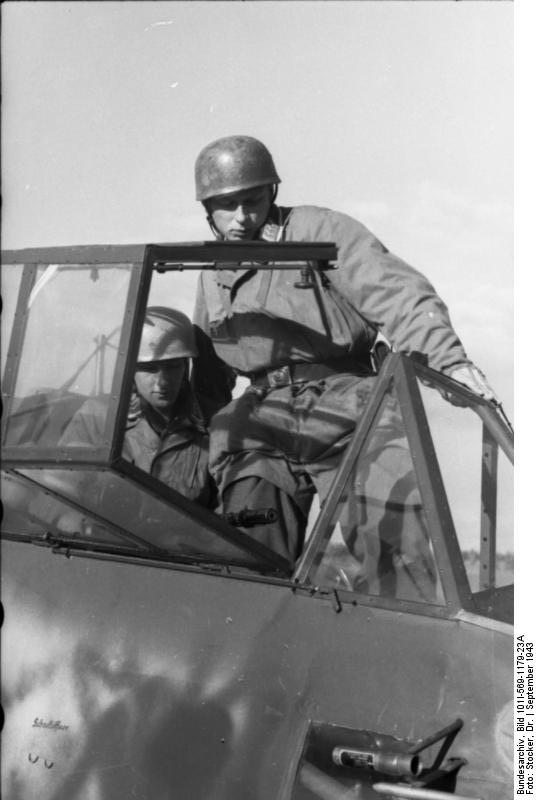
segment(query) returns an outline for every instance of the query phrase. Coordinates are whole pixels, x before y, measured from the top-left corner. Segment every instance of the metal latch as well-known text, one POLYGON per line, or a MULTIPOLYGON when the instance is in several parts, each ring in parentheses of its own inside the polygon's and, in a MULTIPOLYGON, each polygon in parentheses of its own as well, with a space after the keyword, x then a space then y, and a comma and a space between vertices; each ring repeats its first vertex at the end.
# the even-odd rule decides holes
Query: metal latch
POLYGON ((222 515, 223 519, 230 524, 236 527, 243 527, 247 528, 262 525, 272 524, 279 520, 279 514, 275 508, 265 508, 253 509, 245 508, 237 512, 227 512, 222 515))

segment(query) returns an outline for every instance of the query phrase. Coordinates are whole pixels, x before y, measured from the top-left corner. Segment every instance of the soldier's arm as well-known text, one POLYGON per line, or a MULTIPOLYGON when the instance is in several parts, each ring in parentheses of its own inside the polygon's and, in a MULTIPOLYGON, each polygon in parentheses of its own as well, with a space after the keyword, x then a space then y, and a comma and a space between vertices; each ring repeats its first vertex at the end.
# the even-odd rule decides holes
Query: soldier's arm
POLYGON ((234 371, 217 356, 210 335, 208 316, 202 285, 200 279, 198 287, 193 319, 195 336, 199 355, 193 361, 191 381, 193 391, 207 425, 214 414, 231 401, 236 378, 234 371))

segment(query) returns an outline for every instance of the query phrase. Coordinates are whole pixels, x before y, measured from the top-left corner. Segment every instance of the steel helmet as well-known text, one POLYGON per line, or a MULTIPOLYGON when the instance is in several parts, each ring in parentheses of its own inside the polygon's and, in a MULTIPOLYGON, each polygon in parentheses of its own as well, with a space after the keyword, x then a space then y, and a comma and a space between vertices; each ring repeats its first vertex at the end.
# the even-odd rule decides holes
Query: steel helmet
POLYGON ((236 135, 221 138, 205 146, 196 160, 195 167, 196 200, 204 201, 213 197, 228 194, 258 186, 279 184, 281 182, 275 168, 271 154, 262 142, 250 136, 236 135))
POLYGON ((183 313, 175 309, 158 306, 147 307, 137 361, 141 363, 189 357, 194 357, 198 355, 193 326, 189 318, 183 313))

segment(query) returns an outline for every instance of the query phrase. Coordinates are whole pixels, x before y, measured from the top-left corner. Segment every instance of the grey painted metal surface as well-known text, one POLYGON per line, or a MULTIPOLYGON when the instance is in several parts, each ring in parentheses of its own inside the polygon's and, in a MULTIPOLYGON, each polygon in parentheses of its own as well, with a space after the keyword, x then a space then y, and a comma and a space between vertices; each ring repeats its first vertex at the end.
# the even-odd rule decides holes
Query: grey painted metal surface
POLYGON ((177 797, 267 799, 303 796, 291 791, 309 721, 366 729, 409 739, 422 738, 459 716, 466 722, 451 751, 469 761, 459 775, 457 791, 496 800, 508 797, 510 768, 509 752, 511 639, 506 625, 481 619, 479 626, 455 619, 441 620, 355 605, 336 614, 330 601, 292 592, 291 588, 165 569, 58 556, 30 545, 4 542, 3 551, 5 621, 3 635, 3 702, 6 715, 3 744, 3 796, 15 800, 58 800, 177 797))

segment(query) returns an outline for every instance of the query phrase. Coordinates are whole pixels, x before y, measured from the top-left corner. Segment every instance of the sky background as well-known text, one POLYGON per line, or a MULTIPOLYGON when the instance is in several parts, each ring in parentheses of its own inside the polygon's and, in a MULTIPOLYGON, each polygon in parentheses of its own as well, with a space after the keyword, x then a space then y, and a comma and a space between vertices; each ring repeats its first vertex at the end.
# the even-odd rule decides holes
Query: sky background
POLYGON ((3 248, 94 243, 165 242, 212 238, 194 196, 193 163, 202 146, 223 134, 246 133, 262 139, 272 151, 282 182, 279 198, 283 204, 311 203, 350 213, 370 228, 387 247, 427 275, 450 308, 453 322, 469 353, 489 377, 511 415, 513 408, 513 4, 505 2, 6 2, 2 8, 3 117, 2 124, 3 248))

